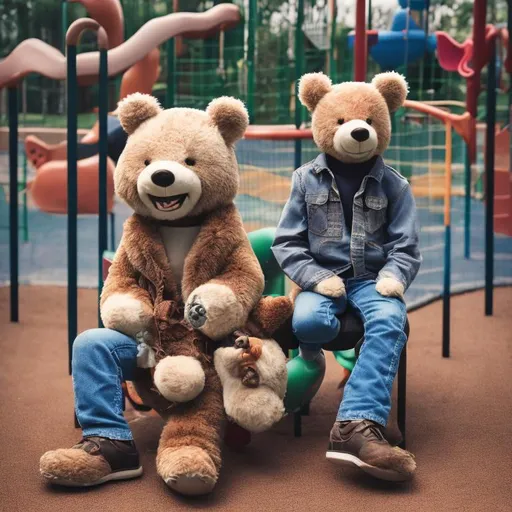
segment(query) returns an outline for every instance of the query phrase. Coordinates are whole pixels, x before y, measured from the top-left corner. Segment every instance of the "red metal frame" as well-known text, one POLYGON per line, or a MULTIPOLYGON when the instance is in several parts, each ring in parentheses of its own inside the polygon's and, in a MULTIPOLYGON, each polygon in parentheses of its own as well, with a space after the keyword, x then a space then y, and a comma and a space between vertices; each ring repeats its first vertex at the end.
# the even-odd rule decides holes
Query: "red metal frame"
POLYGON ((357 0, 356 11, 356 23, 354 49, 354 81, 366 81, 367 63, 367 48, 366 25, 366 0, 357 0))

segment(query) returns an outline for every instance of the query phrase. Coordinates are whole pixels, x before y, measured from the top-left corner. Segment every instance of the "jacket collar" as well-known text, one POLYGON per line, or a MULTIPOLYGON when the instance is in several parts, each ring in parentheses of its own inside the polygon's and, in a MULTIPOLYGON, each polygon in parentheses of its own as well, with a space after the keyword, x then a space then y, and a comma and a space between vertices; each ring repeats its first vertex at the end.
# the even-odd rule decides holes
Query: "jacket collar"
MULTIPOLYGON (((384 172, 384 168, 385 164, 381 156, 379 155, 376 160, 374 165, 368 175, 368 177, 374 178, 377 181, 381 183, 384 172)), ((313 171, 317 174, 323 171, 330 171, 329 166, 328 168, 327 158, 325 153, 320 153, 313 162, 313 171)))

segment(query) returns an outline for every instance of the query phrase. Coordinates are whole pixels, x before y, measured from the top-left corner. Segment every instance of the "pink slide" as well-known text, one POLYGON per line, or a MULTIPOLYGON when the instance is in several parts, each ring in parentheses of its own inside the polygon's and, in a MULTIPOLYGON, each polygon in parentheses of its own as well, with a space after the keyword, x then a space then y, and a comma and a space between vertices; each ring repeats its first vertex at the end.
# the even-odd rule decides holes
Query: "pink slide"
MULTIPOLYGON (((240 13, 238 7, 231 4, 220 4, 203 13, 191 13, 185 12, 175 13, 150 20, 137 31, 131 38, 120 45, 108 51, 108 66, 109 76, 115 76, 124 71, 140 60, 152 50, 169 39, 178 35, 192 35, 196 33, 209 32, 213 30, 225 30, 240 22, 240 13)), ((0 88, 17 82, 29 73, 38 73, 51 79, 62 80, 66 79, 66 58, 60 51, 38 39, 27 39, 19 44, 5 59, 0 62, 0 88)), ((77 75, 81 84, 89 84, 97 82, 99 65, 99 51, 80 54, 77 57, 77 75)))
POLYGON ((466 78, 473 75, 473 71, 469 66, 473 51, 473 43, 471 39, 468 39, 462 44, 454 40, 451 36, 444 32, 439 31, 436 32, 437 44, 437 55, 440 66, 446 71, 457 72, 462 76, 466 78))

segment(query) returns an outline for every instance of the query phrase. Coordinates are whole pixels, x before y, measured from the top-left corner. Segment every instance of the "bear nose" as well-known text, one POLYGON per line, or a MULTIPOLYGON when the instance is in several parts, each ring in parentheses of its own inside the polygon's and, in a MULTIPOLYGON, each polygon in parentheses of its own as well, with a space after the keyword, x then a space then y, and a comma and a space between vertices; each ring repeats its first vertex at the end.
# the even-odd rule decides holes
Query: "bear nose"
POLYGON ((369 130, 365 128, 354 128, 356 129, 352 130, 351 135, 356 141, 361 142, 366 141, 369 137, 369 130))
POLYGON ((154 184, 161 187, 167 187, 173 184, 175 180, 175 176, 171 171, 165 170, 158 170, 152 174, 151 178, 154 184))

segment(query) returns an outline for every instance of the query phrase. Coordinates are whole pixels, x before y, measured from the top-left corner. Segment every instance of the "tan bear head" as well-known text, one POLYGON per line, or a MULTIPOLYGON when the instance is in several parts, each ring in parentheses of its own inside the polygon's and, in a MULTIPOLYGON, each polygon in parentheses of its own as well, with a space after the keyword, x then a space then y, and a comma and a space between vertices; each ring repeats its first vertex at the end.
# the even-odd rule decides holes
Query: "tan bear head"
POLYGON ((375 155, 382 154, 389 144, 391 133, 390 112, 393 112, 403 105, 408 91, 408 86, 403 76, 394 72, 387 72, 376 75, 371 83, 349 82, 333 85, 328 77, 321 73, 312 73, 304 75, 299 82, 299 98, 312 114, 312 129, 315 142, 322 151, 345 163, 356 163, 365 162, 375 155))
POLYGON ((118 103, 118 115, 122 126, 129 136, 126 146, 118 162, 114 177, 116 193, 139 214, 160 220, 169 221, 204 214, 232 202, 237 192, 239 180, 238 166, 234 150, 234 143, 243 136, 248 124, 248 114, 242 102, 234 98, 224 97, 213 100, 205 111, 187 108, 162 109, 155 98, 146 94, 134 93, 118 103))

